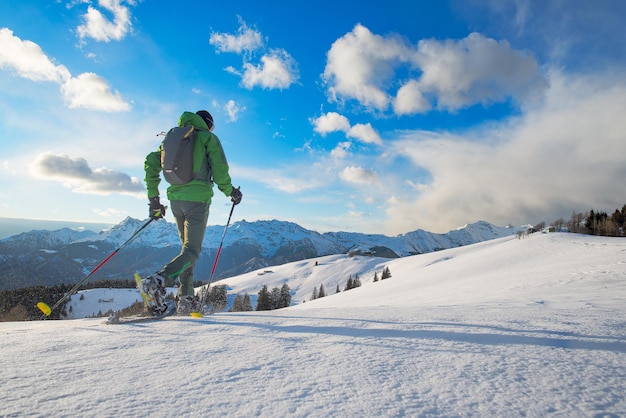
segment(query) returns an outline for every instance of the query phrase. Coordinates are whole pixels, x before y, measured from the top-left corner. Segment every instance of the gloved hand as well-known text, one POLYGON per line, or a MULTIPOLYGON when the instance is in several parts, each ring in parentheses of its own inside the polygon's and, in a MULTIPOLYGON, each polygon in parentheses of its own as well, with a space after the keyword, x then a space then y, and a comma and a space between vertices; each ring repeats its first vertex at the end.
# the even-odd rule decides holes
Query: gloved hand
POLYGON ((232 201, 234 205, 238 205, 241 202, 242 198, 242 194, 239 188, 233 188, 231 194, 231 203, 232 201))
POLYGON ((155 220, 160 219, 164 217, 166 208, 160 202, 159 196, 154 196, 156 197, 149 198, 149 214, 150 218, 155 220))

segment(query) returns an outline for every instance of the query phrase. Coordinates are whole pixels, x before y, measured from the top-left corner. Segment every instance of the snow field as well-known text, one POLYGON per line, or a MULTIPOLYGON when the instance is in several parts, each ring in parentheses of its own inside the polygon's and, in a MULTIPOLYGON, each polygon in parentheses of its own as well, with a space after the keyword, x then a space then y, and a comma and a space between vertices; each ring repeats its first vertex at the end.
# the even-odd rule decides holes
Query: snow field
MULTIPOLYGON (((129 325, 104 325, 105 319, 0 323, 0 416, 108 416, 307 417, 498 416, 559 417, 626 416, 626 240, 567 234, 539 235, 523 240, 505 239, 387 262, 393 277, 380 283, 364 282, 363 287, 272 312, 222 313, 202 318, 172 317, 159 321, 129 325)), ((316 274, 314 266, 305 274, 303 263, 273 267, 270 275, 250 274, 227 280, 233 289, 258 288, 271 276, 280 284, 285 277, 299 275, 305 280, 316 274)), ((337 276, 346 273, 346 263, 359 264, 358 259, 335 260, 337 276)), ((360 271, 374 271, 368 263, 360 271)))

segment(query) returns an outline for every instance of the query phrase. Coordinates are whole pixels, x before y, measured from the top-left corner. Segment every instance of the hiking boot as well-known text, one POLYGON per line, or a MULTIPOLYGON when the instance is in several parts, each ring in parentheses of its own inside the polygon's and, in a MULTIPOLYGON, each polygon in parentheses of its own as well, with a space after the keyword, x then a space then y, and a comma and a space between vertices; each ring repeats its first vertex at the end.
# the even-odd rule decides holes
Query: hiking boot
POLYGON ((199 301, 197 297, 187 295, 189 296, 183 296, 179 298, 177 310, 177 315, 181 315, 185 316, 188 315, 192 312, 198 310, 199 305, 199 301))
POLYGON ((147 277, 142 280, 142 287, 145 294, 147 295, 148 305, 153 314, 156 312, 164 312, 167 310, 166 297, 165 280, 158 272, 152 275, 147 277))

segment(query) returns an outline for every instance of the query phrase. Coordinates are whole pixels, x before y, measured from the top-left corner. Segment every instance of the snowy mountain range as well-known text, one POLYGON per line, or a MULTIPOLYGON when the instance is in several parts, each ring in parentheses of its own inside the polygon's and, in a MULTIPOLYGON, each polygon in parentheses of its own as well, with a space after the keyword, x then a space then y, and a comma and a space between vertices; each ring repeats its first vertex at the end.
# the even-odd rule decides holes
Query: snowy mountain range
MULTIPOLYGON (((392 237, 381 235, 341 232, 320 233, 306 229, 294 223, 274 220, 247 222, 243 220, 231 224, 226 235, 215 278, 229 277, 270 266, 327 255, 351 253, 390 258, 402 257, 457 247, 511 235, 523 227, 497 227, 483 220, 443 234, 438 234, 420 230, 392 237)), ((76 283, 133 235, 147 221, 127 218, 119 224, 98 233, 91 231, 77 231, 67 228, 54 231, 34 230, 0 240, 0 290, 9 290, 38 285, 50 286, 63 283, 76 283)), ((175 224, 159 220, 150 224, 128 245, 99 270, 92 280, 132 278, 134 271, 146 275, 158 270, 180 251, 180 246, 175 224)), ((201 281, 207 280, 225 227, 216 225, 206 227, 203 251, 196 266, 195 279, 201 281)))

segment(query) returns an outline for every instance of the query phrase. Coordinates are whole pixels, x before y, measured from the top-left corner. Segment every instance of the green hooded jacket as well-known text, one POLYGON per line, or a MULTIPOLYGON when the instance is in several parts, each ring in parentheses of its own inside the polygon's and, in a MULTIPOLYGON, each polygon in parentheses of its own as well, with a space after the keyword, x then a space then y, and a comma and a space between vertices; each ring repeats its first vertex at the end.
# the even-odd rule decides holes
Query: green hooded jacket
MULTIPOLYGON (((182 127, 192 125, 196 128, 197 134, 194 151, 194 172, 197 173, 202 168, 202 159, 206 156, 211 174, 212 181, 195 180, 183 185, 170 185, 167 189, 167 197, 170 201, 174 200, 210 203, 213 195, 213 183, 217 184, 219 190, 229 197, 233 189, 229 172, 229 168, 224 151, 218 137, 208 130, 208 126, 200 116, 190 112, 184 112, 179 119, 178 126, 182 127)), ((144 166, 145 172, 145 180, 148 198, 159 196, 159 186, 161 179, 161 145, 157 151, 149 153, 146 157, 144 166)))

